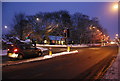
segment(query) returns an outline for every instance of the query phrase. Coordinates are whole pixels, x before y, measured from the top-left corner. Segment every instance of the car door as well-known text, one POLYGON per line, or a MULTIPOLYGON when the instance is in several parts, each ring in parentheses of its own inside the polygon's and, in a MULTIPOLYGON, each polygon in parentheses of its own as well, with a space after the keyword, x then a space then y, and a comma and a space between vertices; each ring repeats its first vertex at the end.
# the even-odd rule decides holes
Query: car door
POLYGON ((37 48, 36 48, 32 46, 31 48, 32 50, 32 54, 35 55, 39 52, 38 51, 37 48))
POLYGON ((25 45, 23 47, 23 52, 24 56, 31 56, 33 52, 31 48, 29 47, 31 46, 25 45))

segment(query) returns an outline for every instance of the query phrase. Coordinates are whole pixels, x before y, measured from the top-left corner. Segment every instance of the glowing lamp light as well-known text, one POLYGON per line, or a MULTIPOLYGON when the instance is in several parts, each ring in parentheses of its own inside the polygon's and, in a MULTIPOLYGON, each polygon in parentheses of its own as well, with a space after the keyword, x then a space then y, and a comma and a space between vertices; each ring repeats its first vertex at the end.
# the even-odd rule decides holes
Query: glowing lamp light
POLYGON ((37 21, 39 21, 39 18, 36 18, 37 21))
POLYGON ((118 34, 115 35, 118 36, 118 34))
POLYGON ((6 25, 5 28, 8 28, 6 25))
POLYGON ((116 4, 112 7, 115 9, 118 9, 118 4, 116 4))

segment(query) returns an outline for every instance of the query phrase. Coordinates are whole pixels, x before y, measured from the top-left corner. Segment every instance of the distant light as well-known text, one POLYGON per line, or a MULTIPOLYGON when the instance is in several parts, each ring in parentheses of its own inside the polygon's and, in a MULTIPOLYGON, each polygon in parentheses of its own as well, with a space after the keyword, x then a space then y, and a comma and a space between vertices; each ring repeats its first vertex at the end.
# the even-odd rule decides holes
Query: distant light
POLYGON ((8 28, 6 25, 5 28, 8 28))
POLYGON ((97 30, 98 32, 100 31, 98 30, 97 30))
POLYGON ((118 39, 118 37, 115 37, 115 39, 118 39))
POLYGON ((118 36, 118 34, 115 35, 118 36))
POLYGON ((91 26, 90 28, 89 26, 90 30, 92 30, 91 26))
POLYGON ((37 21, 39 21, 39 18, 36 18, 37 21))
POLYGON ((115 44, 115 42, 110 42, 110 44, 115 44))
POLYGON ((47 40, 44 40, 44 43, 47 43, 47 40))

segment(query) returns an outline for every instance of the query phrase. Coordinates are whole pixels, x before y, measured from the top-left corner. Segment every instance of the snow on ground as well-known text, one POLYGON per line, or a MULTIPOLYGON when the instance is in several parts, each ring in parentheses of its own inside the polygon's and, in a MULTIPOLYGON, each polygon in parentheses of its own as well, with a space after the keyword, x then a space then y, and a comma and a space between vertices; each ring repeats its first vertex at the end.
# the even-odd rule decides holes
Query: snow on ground
POLYGON ((76 50, 75 51, 67 52, 63 52, 50 55, 47 55, 43 57, 45 58, 50 58, 63 55, 74 53, 75 53, 79 52, 76 50))
POLYGON ((103 78, 104 79, 120 79, 119 73, 120 75, 119 71, 120 73, 119 68, 120 70, 119 66, 120 60, 120 47, 119 49, 119 53, 115 61, 112 65, 107 71, 103 78))
POLYGON ((87 47, 89 46, 84 44, 80 45, 53 45, 43 44, 45 45, 41 44, 36 44, 36 46, 43 46, 56 47, 68 47, 66 46, 75 47, 87 47))
POLYGON ((41 51, 45 51, 48 50, 47 48, 39 47, 36 48, 43 50, 41 51))

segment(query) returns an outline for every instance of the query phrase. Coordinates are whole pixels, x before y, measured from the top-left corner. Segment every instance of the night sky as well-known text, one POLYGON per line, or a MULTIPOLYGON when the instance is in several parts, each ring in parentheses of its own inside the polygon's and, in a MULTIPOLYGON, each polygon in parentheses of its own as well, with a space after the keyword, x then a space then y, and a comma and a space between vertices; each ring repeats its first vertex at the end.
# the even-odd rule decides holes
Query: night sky
POLYGON ((102 28, 106 28, 111 38, 114 38, 115 34, 118 33, 118 11, 113 9, 113 5, 116 3, 110 2, 3 2, 2 5, 2 22, 3 32, 7 32, 11 29, 11 25, 13 22, 13 18, 16 12, 17 13, 21 13, 21 12, 26 14, 27 15, 35 15, 36 13, 43 12, 50 12, 62 10, 66 10, 69 11, 70 14, 75 14, 73 13, 79 12, 84 14, 90 16, 90 18, 97 17, 99 18, 100 24, 104 27, 102 28), (5 30, 4 26, 7 25, 8 27, 9 28, 5 30))

